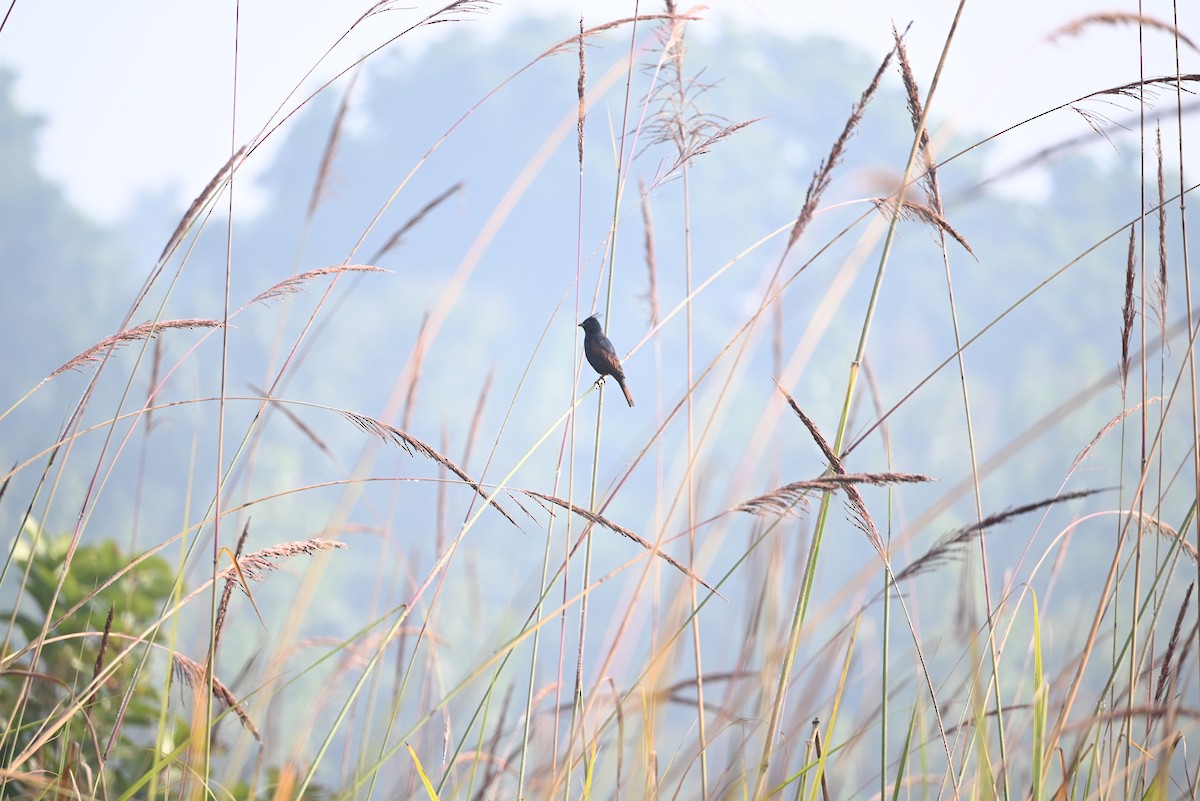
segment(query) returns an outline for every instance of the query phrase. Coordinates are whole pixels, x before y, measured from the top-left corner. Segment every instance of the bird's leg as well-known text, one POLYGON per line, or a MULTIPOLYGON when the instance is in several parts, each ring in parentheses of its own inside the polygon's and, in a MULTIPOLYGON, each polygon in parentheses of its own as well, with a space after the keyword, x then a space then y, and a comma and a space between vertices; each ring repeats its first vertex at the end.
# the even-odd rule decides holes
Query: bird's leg
POLYGON ((601 388, 606 377, 602 375, 598 378, 594 384, 595 388, 599 389, 601 388))

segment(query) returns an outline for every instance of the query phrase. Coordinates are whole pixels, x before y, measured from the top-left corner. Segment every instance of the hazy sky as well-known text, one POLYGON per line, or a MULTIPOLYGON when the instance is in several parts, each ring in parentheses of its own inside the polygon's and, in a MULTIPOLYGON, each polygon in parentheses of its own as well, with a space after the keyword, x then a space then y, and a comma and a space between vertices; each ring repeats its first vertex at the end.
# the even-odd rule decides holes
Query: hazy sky
MULTIPOLYGON (((63 3, 17 0, 0 38, 0 63, 16 71, 18 106, 45 119, 38 162, 84 210, 105 221, 121 218, 140 193, 169 191, 186 204, 230 154, 234 13, 239 14, 237 142, 255 133, 320 57, 370 4, 367 0, 251 0, 238 7, 233 0, 188 3, 129 0, 63 3)), ((990 133, 1081 95, 1138 79, 1138 28, 1133 25, 1096 25, 1079 36, 1046 42, 1047 35, 1069 21, 1100 12, 1137 12, 1136 2, 1086 0, 967 0, 933 108, 938 121, 990 133)), ((843 0, 818 4, 793 0, 713 0, 693 35, 715 30, 728 21, 800 37, 815 33, 834 34, 875 55, 890 47, 892 20, 899 28, 913 22, 907 45, 920 81, 927 87, 958 5, 950 0, 843 0)), ((633 0, 523 0, 495 5, 485 18, 467 23, 484 35, 494 35, 534 14, 581 14, 592 24, 633 13, 633 0)), ((439 5, 414 1, 371 18, 337 48, 304 84, 311 88, 439 5)), ((1007 141, 1008 152, 1027 151, 1088 129, 1079 115, 1063 112, 1007 141)), ((1145 31, 1146 75, 1173 74, 1175 67, 1174 42, 1165 32, 1145 31)), ((402 38, 395 48, 419 49, 462 30, 458 25, 437 25, 402 38)), ((1181 32, 1200 42, 1200 3, 1187 2, 1178 11, 1181 32)), ((1169 22, 1175 12, 1165 0, 1144 0, 1145 14, 1169 22)), ((1096 105, 1092 109, 1118 119, 1135 110, 1132 100, 1117 106, 1096 105)), ((1200 72, 1200 55, 1184 50, 1182 72, 1200 72)), ((643 12, 661 11, 659 3, 642 3, 643 12)))

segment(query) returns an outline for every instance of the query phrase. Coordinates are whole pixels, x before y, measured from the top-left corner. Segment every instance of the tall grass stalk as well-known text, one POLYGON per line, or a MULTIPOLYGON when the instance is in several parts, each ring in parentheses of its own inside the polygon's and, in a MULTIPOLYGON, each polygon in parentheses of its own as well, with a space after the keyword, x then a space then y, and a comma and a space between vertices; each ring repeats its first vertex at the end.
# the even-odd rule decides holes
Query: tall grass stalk
MULTIPOLYGON (((841 454, 859 369, 865 353, 867 341, 884 274, 903 203, 903 197, 919 151, 928 113, 957 25, 965 4, 965 0, 960 3, 944 45, 938 67, 934 74, 903 173, 895 207, 885 238, 879 266, 868 304, 857 350, 851 364, 847 387, 833 447, 834 453, 841 454)), ((801 588, 796 598, 783 664, 771 710, 754 793, 756 798, 761 796, 771 758, 775 736, 775 726, 781 712, 790 676, 814 581, 822 536, 828 517, 830 494, 825 494, 822 499, 805 565, 801 588)), ((955 784, 955 798, 959 797, 955 784)))

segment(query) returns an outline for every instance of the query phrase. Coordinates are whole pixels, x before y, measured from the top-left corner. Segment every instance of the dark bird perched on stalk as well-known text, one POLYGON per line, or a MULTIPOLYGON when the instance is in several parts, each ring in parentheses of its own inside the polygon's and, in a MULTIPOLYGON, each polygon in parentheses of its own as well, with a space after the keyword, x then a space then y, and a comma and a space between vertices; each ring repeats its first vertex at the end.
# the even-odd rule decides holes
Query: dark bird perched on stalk
POLYGON ((596 316, 592 315, 578 325, 585 331, 584 352, 589 363, 600 375, 597 385, 608 375, 612 375, 618 383, 630 407, 634 406, 633 398, 625 382, 625 375, 612 343, 603 332, 596 316))

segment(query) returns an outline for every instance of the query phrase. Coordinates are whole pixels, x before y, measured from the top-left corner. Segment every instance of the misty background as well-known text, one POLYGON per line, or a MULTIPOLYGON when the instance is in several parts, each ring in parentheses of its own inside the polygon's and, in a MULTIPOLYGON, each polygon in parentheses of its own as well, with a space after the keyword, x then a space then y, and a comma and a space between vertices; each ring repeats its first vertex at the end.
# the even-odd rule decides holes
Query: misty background
MULTIPOLYGON (((687 39, 696 113, 714 130, 752 120, 691 161, 688 182, 694 287, 720 273, 692 302, 696 373, 714 364, 696 393, 697 418, 708 423, 698 461, 698 558, 687 557, 686 515, 663 500, 687 471, 683 420, 674 415, 645 458, 640 453, 686 392, 683 189, 672 145, 642 133, 617 207, 612 303, 603 294, 621 134, 660 106, 650 93, 659 45, 651 25, 638 30, 625 114, 629 27, 615 28, 587 48, 589 107, 581 178, 575 131, 578 54, 572 46, 521 71, 539 54, 577 33, 578 19, 536 19, 491 37, 486 16, 444 27, 434 48, 385 52, 302 107, 251 159, 254 188, 233 184, 233 221, 224 195, 190 232, 132 321, 222 317, 228 256, 230 320, 224 457, 238 479, 222 505, 255 504, 221 526, 224 540, 250 522, 250 548, 318 535, 347 542, 351 550, 315 560, 321 589, 303 619, 303 635, 345 637, 407 598, 481 499, 466 486, 437 487, 450 473, 366 434, 335 409, 379 419, 436 448, 477 480, 568 497, 586 507, 598 397, 580 354, 579 319, 598 310, 622 358, 637 406, 629 410, 605 387, 597 486, 614 496, 602 514, 662 546, 712 584, 731 576, 704 614, 714 627, 704 653, 715 671, 733 651, 719 634, 746 617, 755 574, 736 560, 762 522, 728 509, 780 485, 821 475, 826 462, 775 386, 776 378, 832 440, 871 284, 886 218, 870 202, 898 185, 913 132, 895 62, 888 68, 813 223, 781 268, 794 281, 751 331, 748 348, 728 347, 759 307, 812 177, 886 53, 825 36, 785 36, 725 23, 687 39), (347 262, 388 270, 311 280, 296 294, 251 304, 256 295, 294 275, 347 262), (253 461, 233 456, 296 340, 301 348, 272 394, 290 405, 267 408, 255 431, 253 461), (659 322, 655 325, 639 180, 649 187, 659 322), (318 203, 312 195, 341 102, 349 108, 318 203), (384 244, 431 201, 461 184, 375 260, 384 244), (556 423, 585 392, 569 428, 556 423)), ((947 220, 972 249, 949 243, 949 264, 963 339, 973 336, 1049 277, 1053 279, 965 350, 984 514, 1072 489, 1111 487, 1119 481, 1119 439, 1105 440, 1069 479, 1075 457, 1125 405, 1116 378, 1128 235, 1143 193, 1135 128, 1104 124, 1107 141, 1067 108, 1075 132, 1040 143, 1055 152, 999 158, 985 143, 940 170, 947 220)), ((0 409, 8 409, 56 369, 117 330, 188 204, 172 187, 139 196, 118 220, 95 219, 38 166, 43 123, 17 100, 12 70, 0 77, 0 256, 2 260, 0 409)), ((204 519, 215 491, 222 332, 175 330, 123 346, 101 375, 68 471, 31 513, 51 533, 69 533, 85 509, 85 540, 111 538, 138 552, 204 519), (108 421, 145 404, 154 359, 166 381, 152 425, 108 421)), ((850 470, 924 472, 936 482, 896 492, 897 565, 975 517, 958 368, 950 363, 846 458, 850 470)), ((454 680, 510 636, 536 603, 548 512, 527 496, 498 496, 520 528, 487 509, 448 570, 437 636, 454 680)), ((851 442, 955 352, 942 255, 929 225, 901 222, 848 435, 851 442)), ((0 465, 19 465, 0 507, 1 530, 18 531, 47 455, 96 368, 85 366, 54 377, 0 422, 0 465)), ((817 586, 818 627, 836 627, 881 587, 873 550, 851 518, 839 512, 817 586), (838 590, 865 576, 855 598, 838 590)), ((1083 503, 1053 509, 1042 530, 989 539, 995 575, 1030 581, 1029 542, 1043 550, 1083 503)), ((812 521, 807 513, 780 526, 772 545, 784 570, 800 572, 812 521)), ((637 545, 608 531, 596 531, 596 576, 643 554, 637 545)), ((592 593, 596 621, 627 605, 641 565, 592 593)), ((263 629, 251 614, 231 623, 229 663, 249 660, 263 629)), ((995 132, 962 124, 934 139, 939 157, 959 153, 995 132)), ((299 579, 264 584, 259 607, 282 616, 297 599, 299 579)), ((1089 581, 1092 567, 1080 558, 1053 591, 1066 594, 1089 581)), ((130 131, 149 151, 172 146, 169 128, 130 131)), ((1136 104, 1080 104, 1126 124, 1136 104)), ((1097 541, 1095 571, 1106 563, 1112 527, 1085 531, 1097 541)), ((1077 626, 1072 604, 1061 605, 1045 636, 1077 626)), ((954 608, 918 609, 931 630, 954 619, 954 608)), ((1184 315, 1180 291, 1169 297, 1167 326, 1184 315)), ((621 646, 633 665, 646 640, 630 637, 621 646)), ((959 582, 957 567, 915 582, 959 582)), ((873 509, 889 503, 884 490, 863 490, 873 509)), ((200 581, 212 567, 202 555, 188 569, 200 581)), ((1179 458, 1189 444, 1182 429, 1167 458, 1179 458)), ((612 634, 597 623, 595 659, 612 634)))

